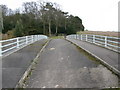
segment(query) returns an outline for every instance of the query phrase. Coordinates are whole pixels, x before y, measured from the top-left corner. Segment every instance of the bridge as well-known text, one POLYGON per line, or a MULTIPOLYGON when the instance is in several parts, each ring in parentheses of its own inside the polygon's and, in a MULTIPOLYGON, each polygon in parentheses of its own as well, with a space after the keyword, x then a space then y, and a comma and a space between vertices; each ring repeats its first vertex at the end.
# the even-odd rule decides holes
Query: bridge
POLYGON ((36 35, 20 37, 15 38, 11 39, 5 40, 0 41, 1 44, 0 55, 2 59, 2 88, 102 88, 100 89, 107 88, 115 88, 119 87, 119 78, 120 76, 118 56, 120 55, 119 48, 119 40, 120 38, 97 35, 79 35, 73 34, 75 35, 69 35, 62 39, 51 39, 48 37, 44 35, 36 35))

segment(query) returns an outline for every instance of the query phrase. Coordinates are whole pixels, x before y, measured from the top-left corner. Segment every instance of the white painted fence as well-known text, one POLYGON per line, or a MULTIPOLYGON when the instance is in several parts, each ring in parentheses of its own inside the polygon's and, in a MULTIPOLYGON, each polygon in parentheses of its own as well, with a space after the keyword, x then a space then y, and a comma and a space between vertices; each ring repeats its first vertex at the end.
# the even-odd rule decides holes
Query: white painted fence
POLYGON ((76 34, 72 34, 74 35, 68 35, 67 38, 77 39, 80 40, 92 43, 102 46, 115 51, 118 52, 120 52, 120 38, 116 37, 112 37, 99 35, 86 34, 82 34, 78 35, 76 34))
POLYGON ((48 37, 44 35, 30 35, 32 36, 27 36, 14 38, 6 40, 1 40, 0 43, 0 56, 2 56, 10 54, 28 45, 42 39, 47 39, 48 37))

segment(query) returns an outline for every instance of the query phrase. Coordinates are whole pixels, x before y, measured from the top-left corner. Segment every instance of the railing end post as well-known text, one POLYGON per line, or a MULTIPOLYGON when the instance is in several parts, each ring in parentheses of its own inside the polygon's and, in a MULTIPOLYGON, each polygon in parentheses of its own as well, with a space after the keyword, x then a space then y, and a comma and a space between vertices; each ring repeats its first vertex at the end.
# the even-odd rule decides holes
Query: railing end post
POLYGON ((81 35, 81 42, 82 40, 82 33, 81 35))
POLYGON ((87 36, 88 36, 86 33, 86 42, 88 38, 87 36))
POLYGON ((26 46, 28 42, 28 36, 26 36, 26 46))
POLYGON ((19 48, 19 36, 17 39, 17 48, 19 48))
POLYGON ((2 55, 2 43, 0 41, 0 58, 2 55))
POLYGON ((95 43, 95 35, 93 35, 93 43, 95 43))
POLYGON ((105 47, 107 47, 107 36, 105 36, 105 47))

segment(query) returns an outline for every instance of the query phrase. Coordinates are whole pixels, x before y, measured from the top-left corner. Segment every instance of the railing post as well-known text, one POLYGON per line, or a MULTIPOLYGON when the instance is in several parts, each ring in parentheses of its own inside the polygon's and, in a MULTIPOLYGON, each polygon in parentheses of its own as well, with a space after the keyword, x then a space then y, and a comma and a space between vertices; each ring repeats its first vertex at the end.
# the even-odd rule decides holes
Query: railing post
POLYGON ((19 38, 17 38, 17 48, 19 48, 19 38))
POLYGON ((40 36, 38 34, 38 40, 40 40, 40 36))
POLYGON ((78 39, 80 40, 80 35, 78 35, 78 39))
POLYGON ((2 43, 0 41, 0 56, 2 56, 2 43))
POLYGON ((26 46, 28 43, 28 36, 26 36, 26 46))
POLYGON ((107 36, 105 36, 105 47, 107 47, 107 36))
POLYGON ((36 41, 38 41, 38 34, 36 37, 36 41))
POLYGON ((39 39, 39 35, 37 35, 37 42, 39 39))
POLYGON ((95 43, 95 35, 93 35, 93 43, 95 43))
POLYGON ((34 37, 34 41, 36 41, 36 34, 34 37))
POLYGON ((32 37, 32 44, 34 42, 33 39, 33 34, 32 37))
POLYGON ((37 34, 36 36, 36 42, 37 40, 37 34))
POLYGON ((35 34, 35 41, 37 41, 37 38, 35 34))
POLYGON ((39 34, 39 39, 41 39, 41 36, 39 34))
POLYGON ((77 38, 77 33, 76 35, 76 40, 77 38))
POLYGON ((35 36, 33 36, 33 43, 35 40, 35 36))
POLYGON ((87 40, 87 36, 89 35, 86 35, 86 42, 87 40))
POLYGON ((81 42, 82 40, 82 33, 81 35, 81 42))
POLYGON ((30 43, 32 43, 32 36, 30 36, 30 43))

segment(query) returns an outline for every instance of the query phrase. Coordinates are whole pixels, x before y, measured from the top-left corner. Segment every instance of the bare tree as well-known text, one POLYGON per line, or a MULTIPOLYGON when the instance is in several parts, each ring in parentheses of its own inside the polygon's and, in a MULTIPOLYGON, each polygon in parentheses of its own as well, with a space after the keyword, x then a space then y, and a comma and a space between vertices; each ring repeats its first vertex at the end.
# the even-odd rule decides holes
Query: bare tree
POLYGON ((46 34, 46 26, 47 18, 46 20, 47 16, 46 18, 47 14, 47 13, 45 9, 46 2, 39 2, 40 9, 39 12, 40 19, 43 23, 43 34, 46 34))
POLYGON ((58 31, 58 26, 59 28, 61 14, 60 7, 58 4, 54 3, 54 8, 55 6, 54 12, 54 16, 56 28, 56 30, 55 34, 57 35, 58 31))
POLYGON ((35 17, 33 18, 37 18, 39 14, 38 11, 38 4, 35 2, 26 2, 24 3, 23 4, 23 12, 29 15, 35 17))
POLYGON ((47 18, 49 29, 49 36, 51 36, 51 24, 53 17, 54 9, 53 11, 54 7, 53 9, 53 4, 51 2, 47 2, 45 7, 47 18))

